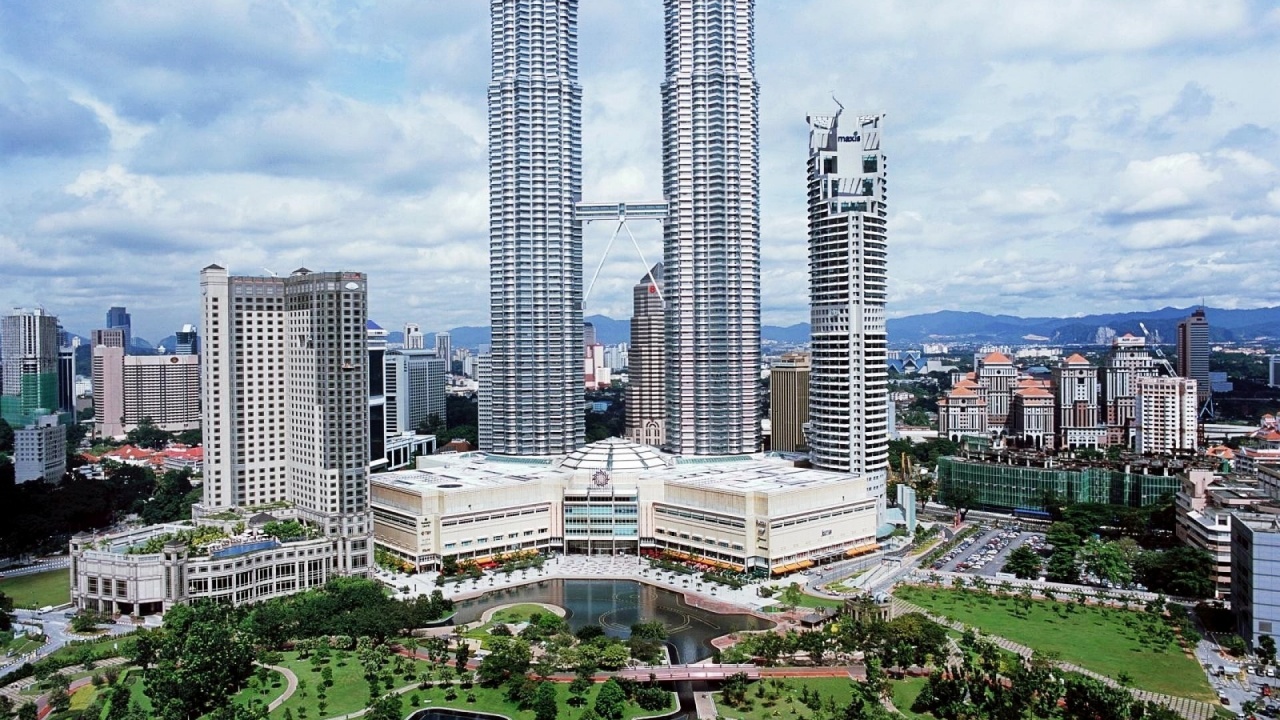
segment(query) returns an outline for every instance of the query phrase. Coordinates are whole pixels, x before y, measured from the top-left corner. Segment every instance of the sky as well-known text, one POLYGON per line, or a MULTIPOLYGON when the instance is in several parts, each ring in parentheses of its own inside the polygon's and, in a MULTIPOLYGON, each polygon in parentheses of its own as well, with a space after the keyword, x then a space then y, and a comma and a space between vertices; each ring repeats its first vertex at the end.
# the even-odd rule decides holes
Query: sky
MULTIPOLYGON (((135 334, 156 341, 199 316, 199 269, 215 261, 237 274, 286 274, 297 267, 369 273, 371 317, 390 330, 412 321, 430 331, 487 323, 487 160, 488 4, 482 0, 126 2, 57 3, 19 0, 0 3, 0 307, 44 307, 81 335, 101 325, 111 304, 130 308, 135 334)), ((1042 316, 1186 306, 1249 307, 1280 305, 1280 7, 1240 0, 1022 0, 1012 3, 905 0, 759 0, 756 12, 756 70, 760 84, 762 321, 784 325, 807 320, 806 113, 831 113, 836 97, 851 113, 884 112, 889 179, 889 316, 949 309, 1042 316)), ((584 200, 661 199, 659 85, 662 79, 662 4, 657 0, 582 0, 579 14, 580 80, 583 90, 584 200)), ((585 314, 630 317, 630 288, 647 269, 626 236, 615 242, 585 304, 585 314)), ((589 282, 614 229, 596 222, 585 233, 584 269, 589 282)), ((648 262, 661 258, 660 225, 632 227, 648 262)))

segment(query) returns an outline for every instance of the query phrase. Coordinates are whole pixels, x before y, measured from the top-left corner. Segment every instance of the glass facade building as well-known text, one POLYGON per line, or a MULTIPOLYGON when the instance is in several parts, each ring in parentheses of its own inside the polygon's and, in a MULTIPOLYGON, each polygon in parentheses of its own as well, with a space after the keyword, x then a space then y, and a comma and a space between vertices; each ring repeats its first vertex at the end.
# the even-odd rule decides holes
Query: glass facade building
POLYGON ((952 489, 970 490, 975 494, 975 507, 999 512, 1026 511, 1043 512, 1045 495, 1052 494, 1069 503, 1095 503, 1142 507, 1154 504, 1167 495, 1175 494, 1180 487, 1180 478, 1167 470, 1157 473, 1128 472, 1104 467, 1090 467, 1074 469, 1040 467, 973 461, 955 457, 943 457, 938 460, 938 485, 942 498, 952 489))

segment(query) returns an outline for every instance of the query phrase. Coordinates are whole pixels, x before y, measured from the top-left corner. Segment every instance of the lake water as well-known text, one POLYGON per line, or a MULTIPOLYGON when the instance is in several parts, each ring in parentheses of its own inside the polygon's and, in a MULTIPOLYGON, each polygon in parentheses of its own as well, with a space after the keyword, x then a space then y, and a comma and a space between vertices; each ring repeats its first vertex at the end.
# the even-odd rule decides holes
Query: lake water
POLYGON ((686 605, 682 594, 630 580, 579 580, 549 579, 538 583, 492 592, 482 597, 456 603, 454 622, 459 624, 477 621, 485 610, 501 605, 530 602, 550 603, 567 609, 566 619, 573 631, 590 624, 600 624, 611 637, 629 638, 631 625, 637 622, 659 620, 670 630, 669 643, 675 663, 690 663, 710 658, 713 652, 710 639, 735 631, 764 629, 772 626, 771 622, 746 614, 720 614, 686 605))

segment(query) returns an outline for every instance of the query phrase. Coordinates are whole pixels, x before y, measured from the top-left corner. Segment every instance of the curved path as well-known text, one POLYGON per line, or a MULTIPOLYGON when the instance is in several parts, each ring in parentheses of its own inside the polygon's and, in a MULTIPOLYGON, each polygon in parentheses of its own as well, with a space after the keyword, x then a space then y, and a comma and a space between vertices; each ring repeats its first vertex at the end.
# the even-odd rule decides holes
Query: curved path
POLYGON ((284 692, 274 700, 268 704, 268 713, 275 710, 291 698, 298 688, 298 679, 295 673, 286 667, 274 665, 266 665, 265 667, 281 674, 285 679, 287 684, 284 692))

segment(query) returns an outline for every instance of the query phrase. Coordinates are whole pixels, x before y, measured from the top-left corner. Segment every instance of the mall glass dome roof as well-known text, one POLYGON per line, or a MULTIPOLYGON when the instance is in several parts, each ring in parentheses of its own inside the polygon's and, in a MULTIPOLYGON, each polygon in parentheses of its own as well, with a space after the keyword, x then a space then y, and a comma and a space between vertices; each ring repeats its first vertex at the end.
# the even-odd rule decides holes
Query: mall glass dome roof
POLYGON ((585 446, 567 455, 561 466, 571 470, 594 470, 601 469, 617 472, 634 472, 663 467, 668 465, 661 455, 652 447, 631 442, 621 438, 608 438, 585 446))

